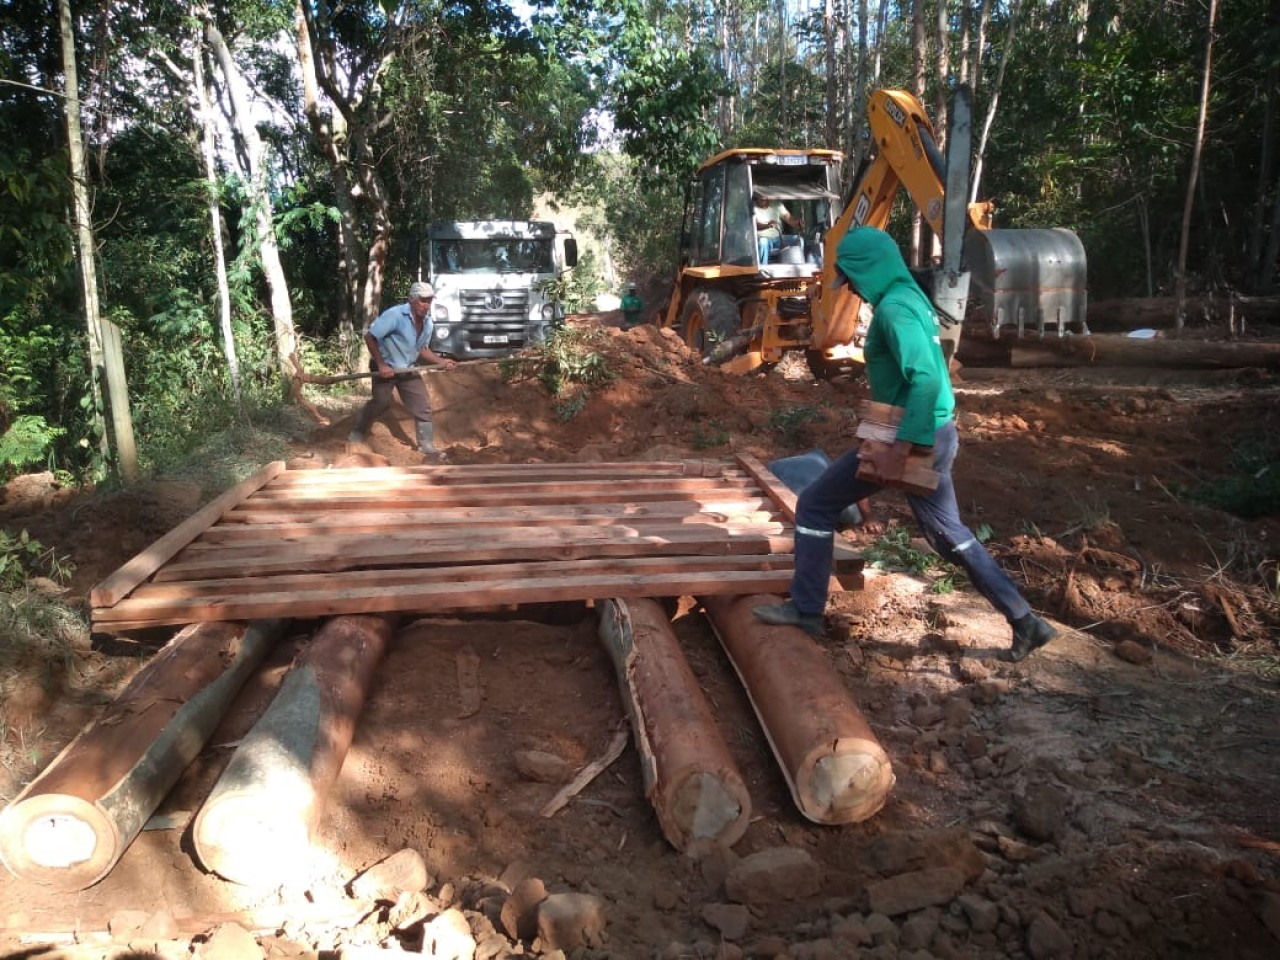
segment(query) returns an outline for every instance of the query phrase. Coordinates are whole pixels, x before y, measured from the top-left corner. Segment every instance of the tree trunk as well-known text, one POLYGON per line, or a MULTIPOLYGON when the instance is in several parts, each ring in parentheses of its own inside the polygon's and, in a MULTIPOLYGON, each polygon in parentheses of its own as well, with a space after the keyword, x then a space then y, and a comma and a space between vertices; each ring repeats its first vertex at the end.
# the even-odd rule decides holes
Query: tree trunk
POLYGON ((363 342, 353 319, 353 309, 360 301, 361 281, 366 265, 358 234, 354 179, 348 158, 339 146, 348 142, 347 124, 342 113, 323 113, 320 108, 314 49, 308 24, 300 1, 295 8, 298 58, 303 88, 303 108, 312 131, 328 164, 339 216, 337 227, 338 255, 344 294, 337 306, 340 347, 349 364, 353 366, 359 362, 363 342))
POLYGON ((209 738, 241 687, 275 644, 289 621, 265 620, 248 623, 202 623, 186 626, 149 660, 95 722, 86 728, 0 813, 0 857, 15 876, 65 892, 87 888, 108 874, 209 738))
MULTIPOLYGON (((921 103, 925 102, 926 82, 925 62, 927 39, 925 23, 926 0, 913 0, 912 6, 911 57, 911 72, 912 92, 921 103)), ((913 204, 910 211, 911 222, 908 258, 909 263, 916 266, 921 265, 923 231, 924 221, 920 210, 913 204)))
POLYGON ((982 77, 983 62, 986 46, 987 31, 989 26, 990 18, 991 0, 982 0, 980 11, 976 42, 973 55, 972 86, 976 97, 980 92, 980 85, 982 77))
POLYGON ((289 384, 294 373, 292 358, 296 355, 297 338, 287 284, 280 258, 273 220, 273 209, 266 182, 266 172, 263 160, 264 148, 252 118, 244 81, 218 28, 211 22, 205 22, 205 37, 222 72, 229 98, 229 118, 245 164, 244 180, 255 223, 259 257, 268 287, 274 326, 278 365, 285 385, 289 384))
POLYGON ((824 40, 824 59, 826 79, 825 88, 826 107, 825 146, 835 149, 840 142, 839 129, 839 119, 841 115, 838 93, 839 88, 836 53, 837 30, 832 0, 824 0, 823 26, 824 40))
POLYGON ((598 603, 599 635, 613 663, 640 757, 645 796, 650 800, 665 838, 683 853, 711 842, 728 849, 746 832, 751 813, 750 793, 717 725, 715 715, 684 655, 663 607, 655 600, 614 598, 598 603))
POLYGON ((1012 53, 1018 17, 1021 7, 1019 0, 1012 0, 1010 5, 1009 22, 1005 43, 995 81, 993 85, 974 162, 969 201, 976 202, 979 190, 983 164, 983 157, 995 116, 1006 67, 1012 53))
POLYGON ((934 125, 937 144, 945 156, 945 151, 948 123, 948 101, 950 65, 949 22, 947 0, 937 0, 935 31, 936 58, 935 71, 936 83, 934 101, 934 125))
MULTIPOLYGON (((1269 265, 1263 258, 1264 234, 1267 223, 1268 194, 1274 191, 1273 195, 1280 194, 1273 185, 1273 170, 1275 163, 1274 139, 1277 104, 1277 92, 1280 85, 1280 66, 1273 57, 1267 69, 1263 92, 1265 109, 1262 127, 1256 202, 1250 227, 1248 261, 1252 293, 1262 293, 1269 289, 1274 273, 1274 257, 1269 265)), ((1273 0, 1268 4, 1267 35, 1273 35, 1280 23, 1280 0, 1273 0)))
POLYGON ((1189 246, 1190 224, 1196 187, 1201 161, 1212 79, 1212 52, 1218 0, 1210 0, 1199 113, 1187 188, 1185 196, 1175 284, 1178 306, 1176 328, 1181 330, 1184 323, 1183 305, 1185 301, 1187 284, 1186 269, 1189 246))
POLYGON ((785 0, 778 0, 777 8, 778 26, 778 44, 779 120, 782 130, 789 130, 791 126, 789 115, 790 98, 788 94, 786 65, 787 61, 787 10, 785 0))
POLYGON ((243 405, 238 357, 234 339, 229 288, 222 232, 223 228, 220 208, 212 104, 213 100, 205 67, 204 53, 197 34, 192 50, 193 75, 192 87, 195 103, 195 119, 200 137, 201 156, 204 168, 219 308, 220 329, 234 398, 238 407, 243 405))
MULTIPOLYGON (((69 0, 59 0, 58 6, 64 76, 66 122, 73 197, 73 211, 79 271, 91 366, 91 390, 95 426, 100 436, 100 451, 104 460, 110 461, 111 450, 105 419, 101 384, 104 377, 111 397, 111 413, 121 474, 129 482, 137 479, 137 459, 122 358, 118 354, 108 359, 103 336, 96 276, 96 250, 91 221, 91 209, 81 130, 79 88, 74 32, 69 0)), ((119 336, 111 338, 112 348, 118 348, 119 336)))
POLYGON ((851 118, 848 136, 848 154, 853 159, 846 174, 846 186, 867 154, 867 129, 863 119, 865 114, 869 64, 868 55, 868 0, 858 0, 858 33, 857 62, 853 77, 849 99, 851 118))

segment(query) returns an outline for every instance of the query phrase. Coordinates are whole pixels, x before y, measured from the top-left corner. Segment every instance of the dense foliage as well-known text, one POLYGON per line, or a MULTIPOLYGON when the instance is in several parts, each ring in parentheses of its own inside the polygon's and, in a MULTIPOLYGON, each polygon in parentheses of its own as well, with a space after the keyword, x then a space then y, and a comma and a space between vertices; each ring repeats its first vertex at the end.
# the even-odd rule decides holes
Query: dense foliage
MULTIPOLYGON (((295 327, 306 362, 348 362, 333 343, 370 311, 395 299, 417 267, 422 223, 433 218, 529 216, 539 197, 572 204, 609 244, 608 256, 590 250, 563 289, 577 299, 617 284, 615 270, 655 290, 669 276, 685 181, 701 159, 731 145, 827 146, 860 152, 867 89, 914 86, 918 58, 921 101, 934 108, 957 82, 975 83, 976 116, 998 103, 985 153, 980 195, 996 200, 1000 226, 1071 226, 1086 242, 1092 298, 1168 293, 1173 285, 1208 33, 1206 6, 1145 0, 936 0, 818 3, 813 0, 729 0, 715 4, 673 4, 655 0, 554 0, 533 8, 488 0, 371 0, 340 5, 243 0, 165 6, 90 0, 74 4, 74 30, 102 313, 122 330, 132 412, 144 469, 155 469, 200 443, 203 433, 279 400, 281 322, 295 327), (256 185, 244 135, 231 127, 233 77, 214 55, 220 37, 250 94, 251 125, 262 138, 263 186, 256 185), (221 215, 230 303, 230 343, 222 329, 208 201, 212 189, 221 215), (201 156, 198 65, 214 103, 215 180, 209 183, 201 156), (282 321, 257 216, 264 211, 280 254, 292 316, 282 321), (946 35, 936 34, 938 3, 945 3, 946 35), (312 91, 304 81, 309 59, 320 82, 312 91)), ((0 350, 0 471, 52 468, 99 475, 105 469, 89 390, 93 379, 74 253, 57 3, 0 2, 0 350)), ((1193 209, 1189 270, 1192 291, 1272 292, 1280 247, 1275 118, 1280 30, 1274 4, 1243 0, 1223 6, 1217 27, 1204 159, 1193 209)))

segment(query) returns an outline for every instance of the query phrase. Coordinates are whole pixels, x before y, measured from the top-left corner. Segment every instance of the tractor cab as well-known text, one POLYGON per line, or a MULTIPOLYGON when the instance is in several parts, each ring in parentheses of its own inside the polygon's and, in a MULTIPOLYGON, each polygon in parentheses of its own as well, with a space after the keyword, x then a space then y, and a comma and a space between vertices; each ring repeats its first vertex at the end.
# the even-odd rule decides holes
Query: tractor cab
POLYGON ((680 249, 682 267, 720 269, 727 275, 743 276, 763 274, 765 278, 813 277, 822 265, 822 238, 839 214, 839 177, 842 154, 828 150, 810 150, 745 148, 725 151, 704 163, 688 186, 680 249), (764 212, 786 215, 773 217, 778 242, 762 246, 756 218, 764 212))
POLYGON ((809 338, 810 294, 824 267, 825 236, 841 214, 839 188, 842 153, 830 150, 739 148, 722 152, 704 162, 688 185, 679 244, 679 266, 670 301, 661 312, 660 324, 678 330, 689 346, 707 356, 734 352, 743 343, 761 341, 744 361, 749 367, 781 359, 783 349, 803 347, 809 338))

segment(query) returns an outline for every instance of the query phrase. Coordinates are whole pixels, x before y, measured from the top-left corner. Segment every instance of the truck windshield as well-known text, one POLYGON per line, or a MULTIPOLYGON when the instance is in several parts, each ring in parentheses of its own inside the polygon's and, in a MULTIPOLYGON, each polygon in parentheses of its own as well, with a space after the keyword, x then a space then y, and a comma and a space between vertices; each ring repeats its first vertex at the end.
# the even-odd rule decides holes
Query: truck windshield
POLYGON ((445 240, 432 240, 431 252, 436 272, 440 274, 497 273, 551 273, 553 268, 553 239, 528 239, 495 238, 491 239, 445 240))

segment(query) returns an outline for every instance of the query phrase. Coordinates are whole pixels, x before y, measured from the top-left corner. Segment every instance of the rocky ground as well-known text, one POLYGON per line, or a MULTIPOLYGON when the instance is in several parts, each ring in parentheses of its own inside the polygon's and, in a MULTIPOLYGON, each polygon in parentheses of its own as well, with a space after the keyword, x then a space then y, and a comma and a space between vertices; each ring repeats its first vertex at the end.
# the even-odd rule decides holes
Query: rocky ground
MULTIPOLYGON (((1017 666, 999 659, 1009 628, 949 571, 904 572, 903 563, 927 563, 900 497, 877 498, 887 540, 853 529, 846 537, 885 570, 830 603, 825 653, 892 759, 898 781, 884 811, 856 826, 818 827, 798 814, 749 702, 694 599, 679 599, 673 626, 752 794, 752 825, 732 850, 685 857, 665 842, 644 795, 637 755, 630 747, 553 817, 541 812, 568 778, 603 752, 625 716, 612 667, 587 606, 413 622, 398 634, 382 665, 308 862, 290 882, 266 891, 229 884, 199 869, 184 830, 210 778, 261 709, 316 624, 297 624, 152 822, 102 883, 75 894, 53 894, 7 876, 0 880, 0 956, 360 956, 654 958, 703 958, 1272 957, 1280 953, 1280 596, 1276 575, 1279 509, 1246 518, 1205 504, 1205 490, 1258 481, 1241 459, 1280 436, 1280 382, 1259 372, 963 369, 957 381, 963 450, 955 474, 963 513, 1063 636, 1017 666)), ((859 380, 813 381, 793 365, 738 379, 700 366, 667 334, 586 324, 615 375, 607 384, 554 399, 535 378, 506 379, 496 364, 429 376, 441 438, 453 462, 591 461, 841 452, 851 445, 859 380)), ((186 475, 111 495, 59 490, 35 477, 7 486, 0 521, 9 532, 24 530, 77 565, 65 600, 79 610, 90 588, 217 493, 186 475)), ((31 654, 6 663, 0 800, 10 800, 130 677, 154 647, 80 636, 76 654, 54 665, 31 654)), ((344 443, 358 399, 316 389, 307 395, 324 423, 299 419, 288 434, 293 466, 419 462, 402 410, 374 428, 367 447, 344 443)))

